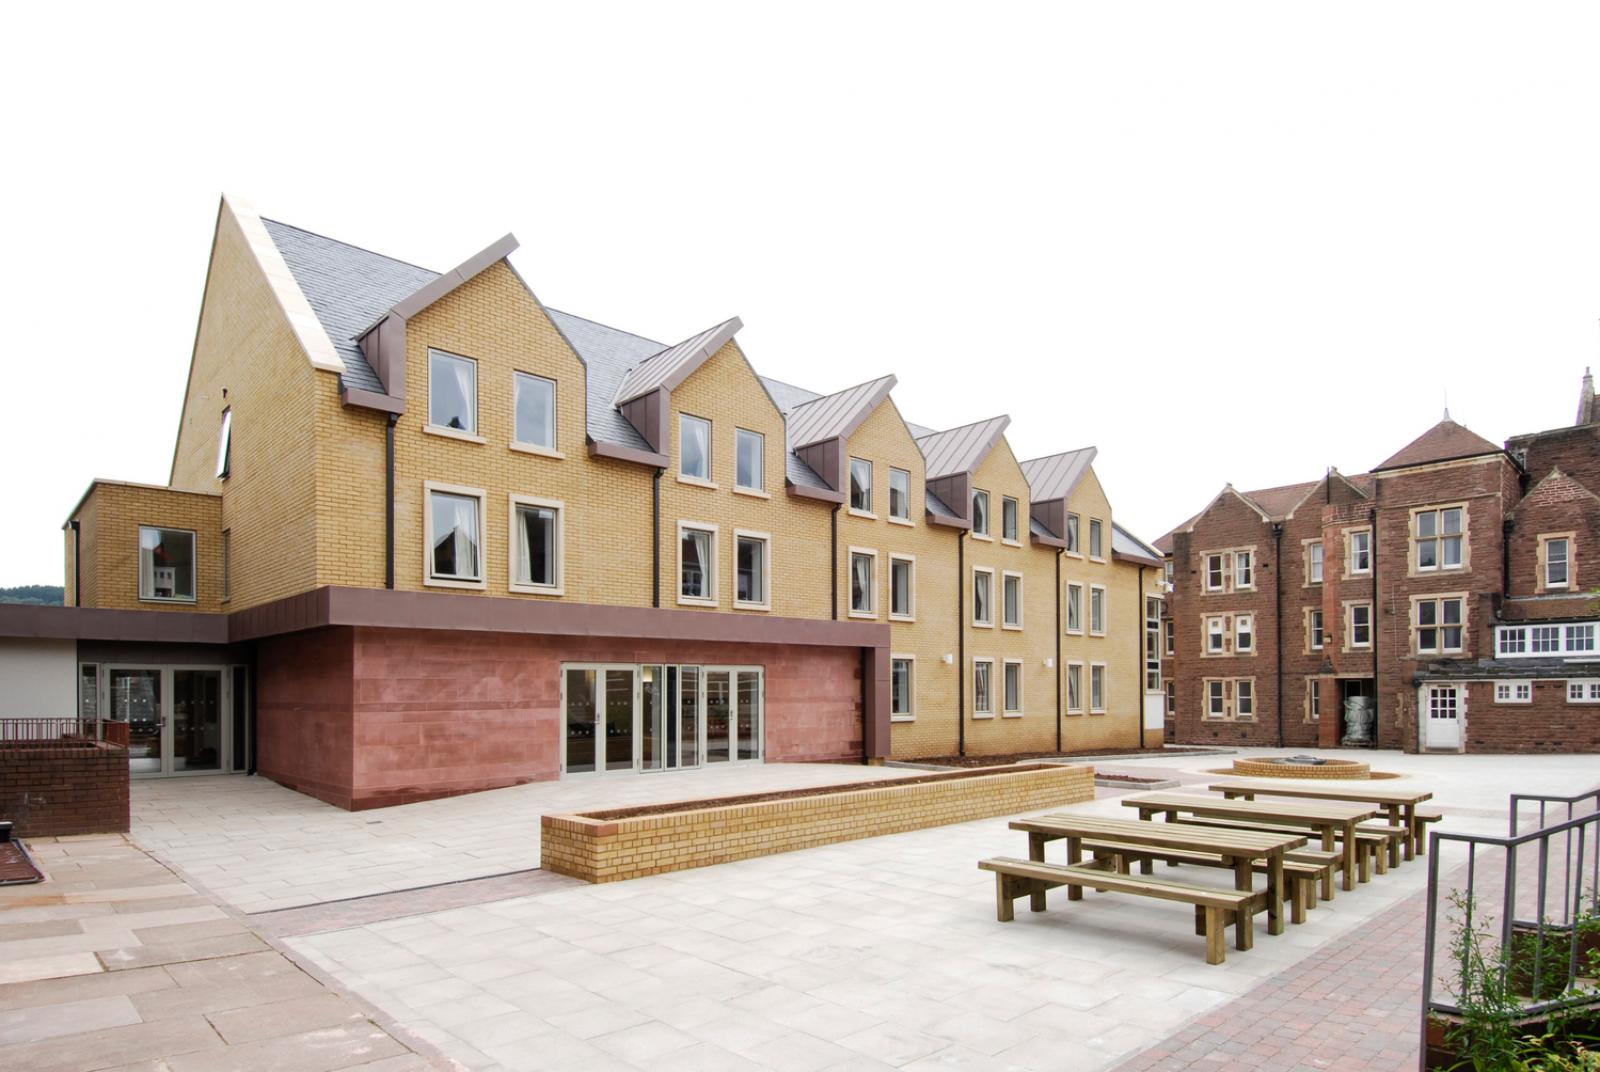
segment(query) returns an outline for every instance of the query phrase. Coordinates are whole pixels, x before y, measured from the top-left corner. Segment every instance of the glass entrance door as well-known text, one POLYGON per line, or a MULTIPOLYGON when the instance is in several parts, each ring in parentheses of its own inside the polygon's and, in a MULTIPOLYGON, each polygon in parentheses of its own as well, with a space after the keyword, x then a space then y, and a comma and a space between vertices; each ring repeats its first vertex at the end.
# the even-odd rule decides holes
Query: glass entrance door
POLYGON ((696 767, 702 764, 761 760, 763 753, 763 674, 760 668, 710 668, 693 665, 601 665, 567 665, 562 669, 563 774, 579 774, 638 770, 659 771, 696 767))
POLYGON ((111 720, 127 723, 130 774, 138 775, 172 775, 196 773, 215 773, 248 769, 248 675, 245 667, 157 667, 113 666, 106 667, 104 709, 111 720))
POLYGON ((223 674, 221 670, 173 670, 170 766, 172 772, 221 771, 223 763, 223 674))
POLYGON ((636 747, 636 720, 638 667, 595 666, 565 668, 562 685, 564 721, 563 768, 564 773, 583 773, 637 769, 636 747))
POLYGON ((128 723, 128 749, 130 774, 159 773, 163 770, 162 744, 164 720, 161 685, 162 673, 159 669, 136 668, 113 668, 108 673, 108 710, 111 720, 128 723))

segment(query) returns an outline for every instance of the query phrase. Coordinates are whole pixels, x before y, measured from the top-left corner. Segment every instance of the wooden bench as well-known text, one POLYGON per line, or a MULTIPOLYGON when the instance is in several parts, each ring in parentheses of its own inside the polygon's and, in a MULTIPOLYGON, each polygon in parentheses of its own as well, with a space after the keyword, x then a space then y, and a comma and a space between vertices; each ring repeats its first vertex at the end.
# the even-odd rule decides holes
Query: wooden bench
MULTIPOLYGON (((1370 881, 1374 860, 1376 860, 1378 874, 1387 873, 1387 858, 1379 852, 1388 839, 1382 835, 1361 833, 1357 831, 1357 873, 1361 883, 1370 881)), ((1284 831, 1315 837, 1318 833, 1310 828, 1252 824, 1246 820, 1191 818, 1183 819, 1185 824, 1240 829, 1284 831)), ((1304 859, 1304 849, 1292 855, 1304 859)), ((1342 857, 1337 870, 1343 871, 1342 857)))
MULTIPOLYGON (((1158 860, 1169 863, 1232 869, 1233 865, 1220 854, 1088 839, 1082 841, 1082 849, 1098 860, 1109 861, 1118 874, 1130 874, 1130 861, 1158 860)), ((1290 884, 1291 921, 1296 924, 1304 923, 1308 908, 1314 908, 1317 900, 1315 885, 1325 868, 1316 864, 1286 860, 1283 873, 1290 884)), ((1270 867, 1263 861, 1257 861, 1251 866, 1255 874, 1270 874, 1270 867)), ((1264 896, 1255 907, 1260 911, 1266 908, 1264 896)))
POLYGON ((1387 867, 1400 867, 1406 843, 1409 838, 1409 831, 1405 826, 1382 823, 1364 823, 1357 826, 1358 833, 1379 835, 1387 839, 1387 867))
POLYGON ((1225 957, 1225 930, 1230 914, 1234 922, 1236 947, 1243 952, 1253 947, 1254 892, 1218 889, 1137 876, 1123 875, 1091 865, 1061 865, 1002 857, 979 861, 978 868, 995 873, 997 918, 1001 923, 1014 920, 1014 900, 1028 895, 1032 912, 1045 910, 1045 891, 1062 886, 1118 892, 1191 904, 1198 909, 1206 942, 1206 963, 1222 964, 1225 957))
POLYGON ((1438 822, 1443 818, 1442 812, 1432 808, 1419 808, 1415 810, 1414 819, 1419 829, 1417 850, 1418 855, 1425 855, 1427 851, 1427 834, 1426 827, 1430 824, 1438 822))
POLYGON ((1307 848, 1286 853, 1286 860, 1318 868, 1321 899, 1331 901, 1334 897, 1337 886, 1333 876, 1343 868, 1343 857, 1341 852, 1307 848))

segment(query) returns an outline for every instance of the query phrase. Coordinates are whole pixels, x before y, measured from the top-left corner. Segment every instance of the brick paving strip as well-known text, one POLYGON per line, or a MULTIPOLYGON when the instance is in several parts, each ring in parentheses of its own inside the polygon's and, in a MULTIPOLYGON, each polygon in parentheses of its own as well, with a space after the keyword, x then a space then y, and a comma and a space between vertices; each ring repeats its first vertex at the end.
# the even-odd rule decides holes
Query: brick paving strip
POLYGON ((278 937, 286 937, 334 931, 378 922, 546 893, 585 884, 579 880, 537 869, 503 875, 439 884, 408 890, 321 903, 299 908, 281 909, 244 916, 258 932, 278 937))
POLYGON ((370 1072, 407 1072, 450 1065, 417 1040, 402 1041, 381 1014, 289 960, 279 949, 122 836, 32 839, 28 848, 47 877, 43 884, 0 888, 0 1068, 38 1072, 85 1072, 122 1067, 171 1072, 325 1072, 358 1068, 370 1072))

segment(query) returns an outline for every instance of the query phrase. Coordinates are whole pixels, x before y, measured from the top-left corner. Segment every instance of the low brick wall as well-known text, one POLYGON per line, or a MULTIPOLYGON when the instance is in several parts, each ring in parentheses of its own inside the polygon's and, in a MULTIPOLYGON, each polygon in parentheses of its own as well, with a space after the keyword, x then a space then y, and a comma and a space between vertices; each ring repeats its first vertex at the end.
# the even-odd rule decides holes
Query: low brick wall
POLYGON ((103 742, 16 742, 0 742, 0 820, 13 821, 15 835, 38 837, 89 833, 126 832, 130 829, 128 756, 125 748, 103 742))
POLYGON ((1081 802, 1094 798, 1092 767, 1053 765, 1041 768, 944 778, 913 784, 853 790, 846 786, 805 796, 751 803, 719 805, 628 818, 576 815, 542 815, 541 867, 591 882, 610 882, 834 843, 1081 802))
POLYGON ((1370 777, 1369 764, 1357 761, 1331 759, 1321 765, 1274 763, 1253 759, 1233 759, 1232 773, 1237 776, 1306 779, 1366 779, 1370 777))

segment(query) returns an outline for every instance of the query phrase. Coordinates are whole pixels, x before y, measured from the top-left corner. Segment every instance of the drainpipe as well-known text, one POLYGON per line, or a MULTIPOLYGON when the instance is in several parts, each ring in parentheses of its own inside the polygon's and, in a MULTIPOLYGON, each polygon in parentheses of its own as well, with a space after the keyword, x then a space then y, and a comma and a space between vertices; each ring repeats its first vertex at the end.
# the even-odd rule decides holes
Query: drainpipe
POLYGON ((1063 748, 1063 711, 1062 678, 1064 671, 1062 663, 1062 636, 1061 605, 1063 597, 1062 578, 1061 574, 1063 549, 1057 547, 1055 562, 1055 595, 1053 600, 1055 607, 1055 663, 1056 725, 1056 752, 1060 753, 1063 748))
POLYGON ((958 556, 958 603, 957 607, 958 637, 957 663, 958 669, 958 704, 957 708, 958 722, 958 755, 965 756, 965 666, 964 645, 966 629, 965 612, 965 590, 964 538, 967 530, 957 530, 958 556))
POLYGON ((842 504, 836 502, 831 510, 830 531, 830 550, 831 572, 830 592, 831 600, 831 615, 833 620, 838 620, 838 594, 839 584, 838 561, 838 514, 842 504))
POLYGON ((1143 727, 1143 714, 1146 655, 1144 649, 1144 639, 1147 632, 1144 581, 1146 567, 1142 564, 1138 568, 1138 588, 1136 594, 1136 603, 1137 615, 1135 619, 1137 627, 1135 631, 1136 643, 1136 689, 1134 694, 1136 707, 1136 730, 1137 746, 1140 751, 1145 750, 1143 727))
POLYGON ((395 428, 400 415, 391 412, 387 416, 385 436, 386 466, 385 493, 385 589, 395 588, 395 497, 394 488, 395 466, 395 428))
POLYGON ((1275 702, 1279 748, 1286 747, 1285 726, 1283 712, 1283 664, 1282 589, 1281 546, 1283 527, 1282 522, 1274 522, 1271 529, 1274 542, 1275 632, 1276 691, 1275 702))
MULTIPOLYGON (((1380 747, 1381 718, 1377 717, 1379 669, 1379 589, 1378 566, 1379 559, 1377 538, 1378 534, 1378 510, 1375 504, 1368 513, 1371 526, 1371 640, 1370 648, 1373 664, 1374 704, 1373 749, 1380 747)), ((1373 493, 1375 501, 1381 488, 1381 480, 1375 480, 1373 493)))
POLYGON ((660 608, 660 582, 661 578, 660 565, 660 499, 661 481, 665 468, 658 467, 654 474, 652 488, 652 608, 660 608))
POLYGON ((81 607, 81 533, 79 520, 74 519, 69 522, 73 535, 73 577, 74 607, 81 607))

